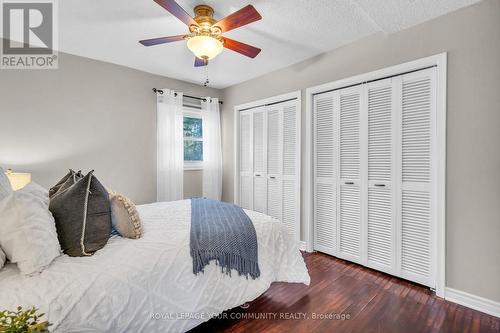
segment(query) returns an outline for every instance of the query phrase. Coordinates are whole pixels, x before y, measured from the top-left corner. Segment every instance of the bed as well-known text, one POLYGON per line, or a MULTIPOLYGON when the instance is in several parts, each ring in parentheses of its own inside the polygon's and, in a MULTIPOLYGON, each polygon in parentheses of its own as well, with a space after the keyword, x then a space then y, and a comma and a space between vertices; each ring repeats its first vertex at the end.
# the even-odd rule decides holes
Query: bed
POLYGON ((203 274, 194 275, 189 249, 191 212, 190 200, 137 206, 144 224, 144 237, 134 240, 113 236, 104 248, 91 257, 70 257, 62 255, 40 274, 32 277, 22 277, 14 264, 7 264, 0 272, 0 309, 13 309, 19 305, 26 306, 34 305, 44 312, 52 324, 51 331, 58 332, 185 332, 223 311, 239 306, 256 298, 267 290, 273 281, 309 284, 310 278, 296 241, 280 222, 266 215, 252 211, 245 211, 254 224, 257 235, 260 277, 254 280, 239 276, 236 271, 230 276, 222 273, 220 268, 213 263, 207 266, 203 274))

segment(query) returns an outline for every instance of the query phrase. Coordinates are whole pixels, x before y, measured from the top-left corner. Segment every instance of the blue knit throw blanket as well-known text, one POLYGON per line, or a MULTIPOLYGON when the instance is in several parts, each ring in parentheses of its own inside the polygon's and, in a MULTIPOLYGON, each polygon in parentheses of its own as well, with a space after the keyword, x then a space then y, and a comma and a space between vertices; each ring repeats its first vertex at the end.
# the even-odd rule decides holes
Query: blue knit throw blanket
POLYGON ((253 224, 242 208, 236 205, 203 198, 192 198, 191 203, 191 215, 190 250, 193 261, 193 274, 203 273, 205 268, 213 259, 223 272, 231 276, 231 269, 235 269, 240 275, 249 276, 254 279, 260 276, 258 261, 258 249, 256 233, 253 224))

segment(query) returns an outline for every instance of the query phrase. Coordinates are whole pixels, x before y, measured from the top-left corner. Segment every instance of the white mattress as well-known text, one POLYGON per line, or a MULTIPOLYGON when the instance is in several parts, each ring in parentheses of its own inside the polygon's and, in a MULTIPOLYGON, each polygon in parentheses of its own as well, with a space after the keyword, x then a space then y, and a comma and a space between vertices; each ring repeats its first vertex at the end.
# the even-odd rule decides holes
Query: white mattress
POLYGON ((51 331, 60 332, 184 332, 207 320, 212 316, 256 298, 268 289, 273 281, 295 282, 309 284, 310 280, 304 261, 298 249, 298 244, 280 222, 266 215, 251 211, 245 211, 253 222, 257 233, 259 263, 261 276, 254 280, 241 277, 234 271, 231 277, 221 273, 220 268, 213 263, 205 269, 205 273, 195 276, 192 272, 192 261, 189 250, 190 228, 190 200, 137 206, 144 224, 144 237, 136 241, 113 236, 104 248, 91 257, 74 258, 64 255, 58 258, 38 276, 22 277, 14 264, 7 264, 0 272, 0 309, 14 309, 17 305, 28 306, 34 305, 47 314, 48 319, 52 324, 51 331))

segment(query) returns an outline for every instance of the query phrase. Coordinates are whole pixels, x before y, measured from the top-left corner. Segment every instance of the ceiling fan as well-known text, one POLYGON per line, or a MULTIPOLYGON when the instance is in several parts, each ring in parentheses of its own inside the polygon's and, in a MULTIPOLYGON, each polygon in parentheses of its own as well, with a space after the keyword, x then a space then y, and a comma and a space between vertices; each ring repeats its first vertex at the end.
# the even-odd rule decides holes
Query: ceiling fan
POLYGON ((187 40, 187 47, 196 55, 194 67, 207 66, 209 60, 214 58, 221 53, 224 47, 254 59, 260 53, 261 49, 221 36, 221 34, 262 19, 261 16, 251 4, 218 21, 213 17, 214 11, 209 5, 199 5, 194 8, 195 17, 193 18, 178 4, 173 0, 153 0, 175 16, 189 27, 189 34, 141 40, 140 43, 145 46, 150 46, 184 40, 187 40))

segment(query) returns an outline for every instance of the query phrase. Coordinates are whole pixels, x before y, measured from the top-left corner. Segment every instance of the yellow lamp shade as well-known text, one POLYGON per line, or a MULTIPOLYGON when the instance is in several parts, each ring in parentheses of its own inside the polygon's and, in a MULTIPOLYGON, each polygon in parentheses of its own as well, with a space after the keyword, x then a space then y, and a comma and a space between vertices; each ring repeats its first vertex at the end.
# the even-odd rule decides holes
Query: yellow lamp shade
POLYGON ((214 58, 223 51, 223 43, 219 40, 213 37, 201 35, 199 36, 195 36, 188 39, 187 43, 187 47, 194 53, 197 58, 209 60, 214 58))
POLYGON ((6 170, 6 174, 11 184, 13 190, 18 190, 22 188, 31 182, 31 174, 29 173, 15 173, 10 169, 6 170))

